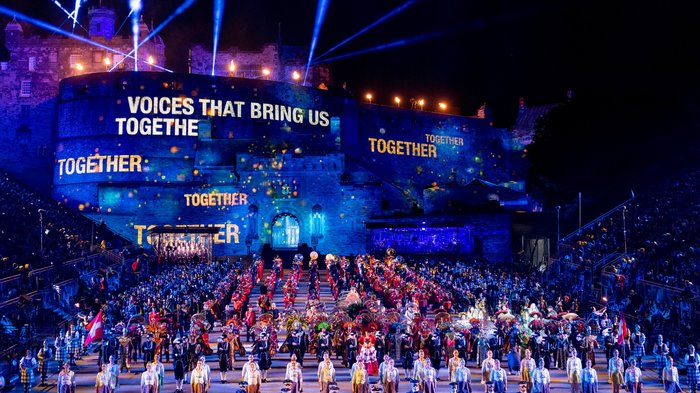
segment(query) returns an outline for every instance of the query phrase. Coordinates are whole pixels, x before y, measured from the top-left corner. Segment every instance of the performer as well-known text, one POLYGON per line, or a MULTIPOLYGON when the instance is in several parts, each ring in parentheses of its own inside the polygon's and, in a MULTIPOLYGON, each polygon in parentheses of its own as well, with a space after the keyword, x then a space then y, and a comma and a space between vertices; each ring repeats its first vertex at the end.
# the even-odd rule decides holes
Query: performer
POLYGON ((152 336, 150 334, 146 336, 146 341, 142 345, 143 358, 144 370, 146 370, 148 364, 152 362, 154 357, 155 351, 155 344, 152 340, 152 336))
POLYGON ((293 329, 288 338, 289 342, 289 346, 290 354, 296 355, 296 357, 303 368, 304 355, 306 351, 306 347, 307 339, 306 334, 303 329, 301 323, 295 320, 293 329))
POLYGON ((58 375, 57 386, 58 393, 75 393, 75 388, 76 384, 74 372, 70 370, 70 366, 68 363, 64 363, 63 368, 58 375))
POLYGON ((227 373, 231 368, 231 363, 230 359, 231 353, 230 346, 225 334, 218 339, 217 348, 217 354, 219 362, 220 374, 220 383, 227 383, 227 373))
MULTIPOLYGON (((486 385, 486 382, 491 381, 491 371, 495 368, 495 364, 492 351, 488 350, 486 353, 486 358, 482 362, 481 369, 482 379, 481 383, 486 385)), ((495 390, 495 386, 492 386, 494 390, 495 390)), ((489 387, 485 386, 485 388, 486 389, 489 387)))
MULTIPOLYGON (((206 381, 205 378, 205 374, 201 359, 197 363, 196 367, 192 370, 190 378, 191 385, 192 389, 192 393, 203 393, 206 381)), ((147 393, 146 391, 141 393, 147 393)))
POLYGON ((608 365, 608 381, 612 384, 613 388, 613 393, 619 393, 620 387, 624 382, 624 364, 623 360, 619 356, 619 352, 616 348, 613 352, 612 358, 610 358, 608 365))
MULTIPOLYGON (((526 383, 527 393, 531 393, 533 386, 533 378, 532 374, 536 367, 534 359, 531 358, 531 349, 525 349, 525 357, 521 360, 520 364, 520 368, 518 372, 521 381, 526 383)), ((544 360, 541 356, 539 360, 544 360)))
POLYGON ((114 357, 113 355, 109 357, 109 361, 107 364, 107 371, 109 372, 110 380, 110 392, 113 393, 119 385, 119 376, 120 372, 119 365, 114 362, 114 357))
POLYGON ((636 362, 634 359, 630 359, 629 366, 625 372, 625 376, 624 381, 628 393, 642 393, 642 373, 640 368, 636 366, 636 362))
POLYGON ((102 364, 101 369, 96 376, 95 389, 95 393, 111 393, 111 377, 110 377, 107 364, 102 364))
POLYGON ((682 392, 679 382, 678 369, 674 366, 674 362, 672 357, 668 355, 667 362, 667 366, 663 369, 662 376, 662 381, 664 388, 665 393, 675 393, 682 392))
POLYGON ((267 293, 262 293, 262 288, 267 288, 261 285, 261 293, 258 298, 258 306, 260 314, 262 314, 266 313, 270 310, 271 306, 271 302, 270 298, 267 293))
POLYGON ((256 283, 260 283, 263 279, 264 259, 263 261, 262 257, 256 257, 254 263, 256 271, 256 283))
POLYGON ((432 366, 431 359, 427 358, 426 361, 426 366, 424 371, 423 386, 423 393, 435 393, 436 391, 437 374, 437 370, 432 366))
POLYGON ((66 359, 66 346, 65 335, 62 330, 61 330, 56 338, 54 342, 54 346, 55 350, 54 352, 56 363, 57 361, 57 366, 60 372, 66 359))
POLYGON ((635 327, 635 331, 632 335, 633 354, 639 367, 643 366, 642 365, 642 359, 645 354, 645 350, 646 338, 645 334, 641 332, 640 325, 636 324, 635 327))
POLYGON ((269 370, 271 366, 271 362, 270 345, 267 333, 264 331, 260 333, 258 340, 254 343, 256 352, 257 350, 258 360, 258 368, 260 371, 262 379, 262 382, 267 382, 267 375, 269 370))
POLYGON ((490 379, 493 383, 495 393, 505 393, 507 390, 507 376, 505 370, 500 367, 500 360, 494 360, 494 367, 490 374, 490 379))
POLYGON ((378 368, 379 379, 380 383, 383 383, 383 375, 384 371, 388 368, 390 359, 389 355, 384 355, 383 360, 379 365, 378 368))
POLYGON ((293 354, 290 359, 290 361, 286 367, 285 379, 292 381, 292 385, 290 393, 298 393, 303 392, 303 377, 302 373, 301 364, 297 362, 297 357, 293 354))
POLYGON ((442 346, 444 349, 444 361, 447 368, 448 366, 448 375, 450 375, 449 367, 449 363, 450 357, 455 349, 456 340, 456 336, 454 332, 454 328, 451 326, 446 334, 443 335, 443 339, 442 346))
POLYGON ((152 365, 152 369, 156 377, 157 382, 156 387, 156 393, 160 392, 164 385, 164 380, 165 374, 164 365, 160 361, 158 357, 155 357, 151 364, 152 365))
POLYGON ((442 342, 441 335, 437 327, 434 332, 433 331, 429 337, 430 341, 429 350, 430 359, 432 367, 434 367, 436 371, 436 380, 440 380, 439 376, 439 372, 441 367, 442 353, 442 342))
POLYGON ((28 348, 25 352, 25 356, 22 357, 19 362, 20 372, 20 380, 24 387, 24 393, 29 393, 32 387, 34 372, 34 368, 38 367, 35 358, 31 354, 31 352, 28 348))
POLYGON ((162 362, 164 356, 165 358, 165 363, 170 362, 170 346, 171 340, 170 336, 167 332, 163 332, 161 336, 161 341, 159 345, 160 350, 159 351, 159 361, 162 362))
POLYGON ((466 367, 465 359, 460 359, 459 367, 457 368, 455 376, 455 381, 453 381, 457 383, 457 393, 472 393, 471 382, 471 374, 469 368, 466 367))
POLYGON ((448 378, 449 382, 457 382, 456 374, 463 360, 459 356, 459 352, 456 348, 453 352, 453 357, 447 361, 448 367, 448 378))
POLYGON ((538 363, 538 367, 533 370, 532 375, 532 389, 533 393, 550 393, 550 388, 551 380, 549 370, 545 367, 545 363, 544 359, 540 359, 538 363))
POLYGON ((345 347, 346 355, 347 365, 352 365, 356 363, 357 359, 357 355, 358 341, 355 332, 351 331, 348 336, 345 343, 345 347))
POLYGON ((465 360, 466 363, 467 359, 468 343, 464 333, 460 331, 461 332, 457 332, 455 340, 455 349, 459 351, 459 357, 465 360))
POLYGON ((567 360, 567 349, 569 346, 569 334, 566 333, 563 326, 560 325, 558 328, 558 332, 556 336, 555 347, 555 367, 558 369, 565 369, 567 360))
POLYGON ((173 366, 175 381, 175 393, 182 393, 183 389, 182 389, 185 376, 186 372, 185 363, 185 359, 187 355, 184 352, 180 339, 179 338, 172 341, 175 346, 173 353, 173 366))
POLYGON ((38 370, 41 379, 40 386, 44 386, 46 384, 48 371, 51 355, 47 340, 44 340, 43 343, 42 348, 40 348, 37 354, 38 364, 38 370))
POLYGON ((426 356, 426 353, 424 349, 420 349, 418 352, 418 357, 413 364, 414 370, 412 379, 418 382, 418 387, 419 391, 424 391, 424 384, 426 376, 426 372, 429 366, 429 360, 426 356))
POLYGON ((351 384, 352 393, 369 393, 369 383, 367 374, 364 368, 364 364, 361 362, 357 362, 357 368, 352 371, 351 384))
POLYGON ((588 359, 586 363, 586 368, 583 369, 581 375, 581 381, 582 389, 583 393, 598 393, 598 381, 597 374, 596 370, 592 368, 592 363, 588 359))
POLYGON ((658 334, 657 341, 653 348, 653 352, 655 356, 655 365, 658 374, 659 380, 662 380, 662 372, 664 368, 667 364, 666 361, 669 354, 669 348, 667 344, 663 342, 663 336, 658 334))
POLYGON ((590 359, 593 366, 595 366, 595 348, 599 347, 596 337, 592 333, 589 325, 586 329, 586 334, 582 341, 581 346, 581 360, 590 359))
MULTIPOLYGON (((566 368, 568 381, 571 385, 571 393, 580 393, 581 386, 581 377, 582 373, 581 360, 577 357, 577 353, 575 349, 572 349, 569 357, 567 360, 567 364, 566 368)), ((587 369, 589 362, 592 366, 592 361, 589 359, 587 359, 587 369)), ((597 389, 597 375, 596 377, 596 391, 597 389)), ((596 371, 591 368, 594 373, 596 371)))
POLYGON ((382 332, 378 330, 375 334, 376 338, 374 344, 374 346, 376 350, 376 355, 377 359, 383 359, 384 355, 387 351, 386 350, 386 338, 382 332))
POLYGON ((606 359, 608 362, 613 357, 613 353, 617 345, 618 330, 616 328, 612 330, 611 334, 604 335, 604 344, 606 359))
POLYGON ((331 343, 331 339, 330 334, 328 334, 326 326, 325 325, 321 327, 321 331, 318 336, 317 347, 317 357, 320 363, 321 362, 325 353, 330 353, 331 343))
POLYGON ((123 334, 119 339, 119 354, 120 372, 130 372, 131 357, 133 349, 133 345, 132 340, 126 333, 126 327, 123 334))
POLYGON ((259 368, 254 356, 249 354, 248 361, 242 366, 242 381, 246 383, 247 393, 260 393, 260 386, 262 382, 262 376, 259 368))
POLYGON ((688 348, 688 353, 685 355, 684 362, 686 366, 687 374, 687 383, 691 392, 692 393, 696 393, 699 382, 700 376, 699 368, 700 366, 700 356, 695 352, 695 347, 691 344, 688 348))
POLYGON ((202 364, 202 368, 204 375, 204 393, 208 392, 211 386, 211 370, 210 366, 206 363, 206 359, 205 356, 201 356, 199 360, 202 364))
MULTIPOLYGON (((255 310, 254 312, 253 307, 248 307, 248 308, 245 313, 244 320, 244 322, 246 326, 246 341, 250 341, 251 336, 253 332, 252 330, 254 325, 255 325, 256 321, 255 310)), ((252 338, 255 339, 255 337, 252 338)))
MULTIPOLYGON (((155 373, 152 368, 152 364, 146 364, 146 370, 142 373, 140 387, 141 385, 141 393, 156 393, 157 387, 157 377, 155 373)), ((201 391, 196 391, 193 384, 193 393, 201 393, 201 391)))
POLYGON ((273 260, 273 270, 275 274, 277 280, 282 281, 284 276, 283 262, 282 258, 278 255, 277 254, 273 260))
POLYGON ((394 367, 394 360, 389 358, 387 361, 387 365, 381 374, 380 382, 382 383, 384 393, 397 393, 400 379, 399 374, 399 370, 394 367))
POLYGON ((324 352, 323 356, 323 360, 319 364, 317 374, 319 384, 319 388, 321 393, 329 393, 329 386, 335 379, 335 370, 333 364, 330 359, 329 352, 324 352))
POLYGON ((413 338, 411 334, 403 333, 401 337, 401 353, 402 363, 404 371, 404 376, 405 380, 411 380, 413 375, 414 369, 414 353, 413 338))
MULTIPOLYGON (((79 343, 75 340, 73 336, 70 327, 65 335, 66 348, 66 352, 68 357, 68 361, 71 366, 76 366, 75 359, 75 355, 78 348, 79 343)), ((106 357, 101 358, 106 360, 106 357)), ((106 341, 108 340, 103 340, 106 341)))
POLYGON ((365 340, 362 348, 360 353, 360 357, 365 365, 365 369, 368 375, 372 376, 378 374, 378 367, 376 350, 372 344, 370 340, 365 340))

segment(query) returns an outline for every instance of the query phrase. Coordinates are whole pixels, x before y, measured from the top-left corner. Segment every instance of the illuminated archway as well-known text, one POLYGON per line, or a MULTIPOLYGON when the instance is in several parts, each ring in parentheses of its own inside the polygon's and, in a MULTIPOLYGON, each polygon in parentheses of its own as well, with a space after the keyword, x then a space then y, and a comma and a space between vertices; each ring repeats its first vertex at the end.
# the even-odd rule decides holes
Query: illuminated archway
POLYGON ((294 215, 290 213, 283 213, 274 217, 272 221, 272 248, 297 248, 299 244, 300 234, 300 227, 298 218, 294 215))

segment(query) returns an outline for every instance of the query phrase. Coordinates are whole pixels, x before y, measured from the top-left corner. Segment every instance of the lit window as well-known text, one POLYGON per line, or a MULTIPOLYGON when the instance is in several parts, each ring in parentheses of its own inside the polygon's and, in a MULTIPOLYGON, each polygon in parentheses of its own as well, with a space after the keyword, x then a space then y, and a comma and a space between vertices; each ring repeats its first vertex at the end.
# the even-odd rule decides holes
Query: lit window
POLYGON ((56 51, 52 51, 49 55, 49 61, 53 63, 56 63, 58 59, 58 55, 56 51))
POLYGON ((33 57, 29 57, 28 62, 28 71, 35 71, 36 65, 36 57, 32 56, 33 57))
POLYGON ((93 54, 93 62, 95 63, 99 63, 103 61, 103 57, 104 55, 103 51, 94 51, 93 54))
POLYGON ((20 90, 20 97, 30 97, 32 88, 30 80, 23 80, 25 81, 21 81, 20 90))
POLYGON ((82 56, 78 54, 71 54, 69 57, 69 64, 71 69, 75 68, 77 64, 81 64, 82 62, 82 56))
POLYGON ((8 69, 8 63, 6 62, 0 62, 0 70, 5 71, 8 69))

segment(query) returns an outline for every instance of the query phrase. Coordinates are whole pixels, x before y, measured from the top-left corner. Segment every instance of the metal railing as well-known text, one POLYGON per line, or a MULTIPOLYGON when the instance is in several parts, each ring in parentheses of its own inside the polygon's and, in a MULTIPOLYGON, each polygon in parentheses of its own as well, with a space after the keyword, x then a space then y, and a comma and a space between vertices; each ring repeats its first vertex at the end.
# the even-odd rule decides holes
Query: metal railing
POLYGON ((583 232, 591 228, 599 222, 607 218, 634 200, 634 198, 630 198, 625 201, 594 219, 585 225, 575 230, 561 239, 560 243, 565 243, 571 241, 575 237, 579 235, 583 232))

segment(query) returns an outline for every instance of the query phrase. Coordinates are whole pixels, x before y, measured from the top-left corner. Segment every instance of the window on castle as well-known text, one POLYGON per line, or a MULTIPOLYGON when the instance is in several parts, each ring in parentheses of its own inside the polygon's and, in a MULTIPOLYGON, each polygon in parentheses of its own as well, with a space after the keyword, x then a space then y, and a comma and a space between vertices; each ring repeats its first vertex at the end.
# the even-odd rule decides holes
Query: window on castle
POLYGON ((20 91, 20 97, 31 97, 32 90, 31 81, 31 80, 23 80, 22 82, 21 80, 20 91))
POLYGON ((103 61, 104 53, 103 51, 94 51, 93 54, 93 63, 99 63, 103 61))
POLYGON ((124 68, 125 70, 125 64, 123 60, 124 59, 124 55, 114 54, 113 59, 113 64, 118 64, 117 69, 123 70, 124 68))
POLYGON ((8 62, 0 62, 0 70, 3 71, 7 71, 8 67, 8 62))
POLYGON ((28 71, 35 71, 36 65, 36 57, 32 56, 33 57, 29 57, 28 62, 28 71))
POLYGON ((71 69, 75 68, 77 64, 82 63, 82 56, 79 54, 71 54, 69 57, 69 64, 71 69))
POLYGON ((58 54, 56 51, 52 51, 49 55, 49 61, 53 63, 56 63, 58 60, 58 54))

